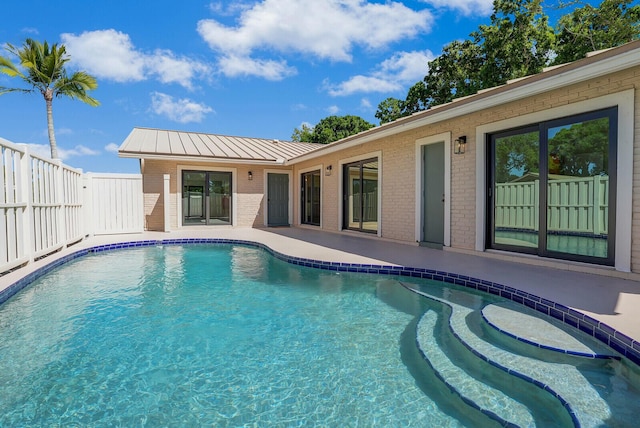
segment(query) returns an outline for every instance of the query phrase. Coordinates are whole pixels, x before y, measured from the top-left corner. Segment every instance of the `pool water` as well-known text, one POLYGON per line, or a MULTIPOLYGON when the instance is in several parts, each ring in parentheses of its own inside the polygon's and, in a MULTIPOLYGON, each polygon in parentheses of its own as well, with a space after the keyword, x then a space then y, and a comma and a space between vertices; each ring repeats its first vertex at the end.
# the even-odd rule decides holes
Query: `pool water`
MULTIPOLYGON (((416 328, 422 316, 439 306, 404 288, 395 278, 320 270, 290 265, 255 247, 222 245, 148 246, 85 256, 47 274, 0 307, 0 426, 339 426, 422 427, 491 426, 497 422, 472 409, 447 389, 425 362, 416 345, 416 328)), ((546 421, 557 420, 560 427, 571 419, 550 415, 546 421)), ((474 301, 495 301, 496 297, 474 294, 474 301)))

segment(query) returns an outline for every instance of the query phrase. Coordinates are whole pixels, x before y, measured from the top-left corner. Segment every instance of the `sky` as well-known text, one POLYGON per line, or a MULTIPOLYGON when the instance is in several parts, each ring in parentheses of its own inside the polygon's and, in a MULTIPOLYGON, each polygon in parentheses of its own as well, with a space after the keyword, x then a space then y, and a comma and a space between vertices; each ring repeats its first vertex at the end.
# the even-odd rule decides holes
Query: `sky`
MULTIPOLYGON (((0 28, 0 55, 16 60, 5 48, 7 43, 20 47, 27 38, 65 45, 71 60, 66 64, 69 71, 84 70, 97 78, 98 88, 89 94, 101 102, 98 108, 67 98, 54 98, 53 113, 59 154, 64 163, 87 172, 139 173, 138 160, 119 158, 116 151, 135 126, 249 137, 290 140, 294 130, 305 124, 312 126, 329 115, 355 115, 379 126, 375 113, 380 102, 389 97, 404 99, 409 88, 428 73, 428 62, 440 54, 443 46, 456 39, 464 39, 481 24, 488 24, 493 0, 379 0, 265 0, 261 1, 153 0, 23 0, 3 4, 3 19, 0 28)), ((34 153, 49 156, 45 103, 40 94, 11 93, 0 96, 0 138, 29 145, 34 153)), ((0 87, 24 87, 19 79, 0 75, 0 87)))

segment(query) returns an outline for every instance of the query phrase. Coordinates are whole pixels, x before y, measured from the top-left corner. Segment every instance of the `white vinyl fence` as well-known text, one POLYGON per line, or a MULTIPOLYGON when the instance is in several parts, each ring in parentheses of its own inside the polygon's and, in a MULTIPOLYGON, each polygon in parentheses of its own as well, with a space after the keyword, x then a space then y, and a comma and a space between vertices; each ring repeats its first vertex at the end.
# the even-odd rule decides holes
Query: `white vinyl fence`
POLYGON ((142 188, 140 175, 106 175, 84 174, 79 170, 66 166, 59 160, 52 160, 29 153, 27 146, 14 144, 0 138, 0 274, 82 240, 87 236, 97 234, 143 232, 142 188), (86 195, 93 195, 93 204, 82 203, 86 195), (91 189, 95 185, 101 186, 99 190, 91 189), (92 220, 101 219, 102 223, 92 220))
POLYGON ((94 235, 99 235, 125 233, 139 233, 143 231, 144 225, 142 182, 142 174, 107 174, 87 173, 85 177, 85 191, 88 210, 86 209, 88 230, 94 235))

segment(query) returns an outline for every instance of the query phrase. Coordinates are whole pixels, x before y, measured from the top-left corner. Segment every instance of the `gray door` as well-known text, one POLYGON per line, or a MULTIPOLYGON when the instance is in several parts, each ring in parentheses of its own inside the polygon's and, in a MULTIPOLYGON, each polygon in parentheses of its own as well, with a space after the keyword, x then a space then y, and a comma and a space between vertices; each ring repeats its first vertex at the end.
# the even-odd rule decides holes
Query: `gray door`
POLYGON ((423 146, 423 235, 422 240, 424 245, 436 247, 441 247, 444 243, 444 162, 444 142, 423 146))
POLYGON ((268 187, 267 202, 268 206, 267 219, 268 226, 278 226, 289 225, 289 219, 288 215, 289 211, 289 178, 288 174, 268 173, 267 179, 268 181, 268 187))

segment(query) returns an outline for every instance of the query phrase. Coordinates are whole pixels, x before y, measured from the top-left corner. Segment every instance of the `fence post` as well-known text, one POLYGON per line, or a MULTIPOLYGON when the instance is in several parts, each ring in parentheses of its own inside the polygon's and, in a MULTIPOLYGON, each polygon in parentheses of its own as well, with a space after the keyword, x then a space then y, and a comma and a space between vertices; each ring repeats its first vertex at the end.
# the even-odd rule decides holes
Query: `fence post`
POLYGON ((67 232, 66 233, 68 219, 67 219, 65 210, 64 191, 64 175, 62 161, 59 159, 52 159, 51 162, 55 168, 53 176, 54 199, 53 201, 55 213, 57 210, 57 215, 53 215, 53 221, 57 221, 58 225, 57 230, 58 237, 57 241, 62 244, 62 248, 66 248, 67 244, 66 240, 67 232))
POLYGON ((33 198, 34 198, 32 165, 30 151, 27 145, 24 145, 24 152, 21 159, 22 175, 21 179, 23 183, 22 196, 26 202, 25 213, 25 222, 27 223, 23 234, 25 251, 29 258, 28 262, 30 263, 34 261, 35 245, 34 219, 33 198))
POLYGON ((83 213, 85 221, 85 235, 88 237, 93 237, 95 233, 95 222, 93 204, 93 174, 89 173, 83 175, 83 204, 84 206, 83 213))
POLYGON ((164 232, 169 232, 170 228, 170 174, 163 174, 163 203, 164 225, 164 232))

